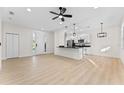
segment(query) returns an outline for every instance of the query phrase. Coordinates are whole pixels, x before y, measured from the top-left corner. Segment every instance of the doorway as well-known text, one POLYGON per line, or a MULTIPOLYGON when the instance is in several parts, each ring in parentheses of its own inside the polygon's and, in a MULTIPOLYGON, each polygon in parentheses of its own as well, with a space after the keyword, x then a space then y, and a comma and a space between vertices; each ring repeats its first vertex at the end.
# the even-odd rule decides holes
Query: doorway
POLYGON ((6 33, 6 58, 14 58, 19 57, 19 34, 13 33, 6 33))
POLYGON ((37 43, 36 40, 36 34, 37 33, 33 32, 33 38, 32 49, 33 55, 37 55, 36 54, 37 43))
POLYGON ((45 43, 46 33, 44 32, 37 31, 33 32, 33 45, 32 49, 33 55, 35 55, 44 54, 46 51, 46 41, 45 43))

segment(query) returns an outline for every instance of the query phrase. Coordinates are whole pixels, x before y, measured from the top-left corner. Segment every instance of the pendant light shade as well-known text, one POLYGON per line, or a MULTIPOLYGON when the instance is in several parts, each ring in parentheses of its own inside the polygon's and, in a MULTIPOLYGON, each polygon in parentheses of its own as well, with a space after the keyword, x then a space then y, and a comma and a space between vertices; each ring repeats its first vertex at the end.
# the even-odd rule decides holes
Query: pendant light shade
POLYGON ((101 24, 101 32, 99 33, 97 33, 97 37, 100 38, 107 37, 107 32, 103 32, 103 23, 99 23, 101 24))
POLYGON ((75 37, 76 36, 75 27, 76 24, 75 23, 73 24, 74 28, 73 36, 75 37))

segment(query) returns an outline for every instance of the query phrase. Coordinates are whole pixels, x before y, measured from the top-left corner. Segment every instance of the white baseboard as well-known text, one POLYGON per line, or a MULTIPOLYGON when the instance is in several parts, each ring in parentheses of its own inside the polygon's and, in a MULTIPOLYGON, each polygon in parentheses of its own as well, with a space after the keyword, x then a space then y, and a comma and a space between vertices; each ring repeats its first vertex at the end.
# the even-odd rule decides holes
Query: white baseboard
POLYGON ((93 53, 89 53, 89 55, 93 55, 106 57, 115 58, 121 58, 119 56, 111 55, 101 54, 93 53))

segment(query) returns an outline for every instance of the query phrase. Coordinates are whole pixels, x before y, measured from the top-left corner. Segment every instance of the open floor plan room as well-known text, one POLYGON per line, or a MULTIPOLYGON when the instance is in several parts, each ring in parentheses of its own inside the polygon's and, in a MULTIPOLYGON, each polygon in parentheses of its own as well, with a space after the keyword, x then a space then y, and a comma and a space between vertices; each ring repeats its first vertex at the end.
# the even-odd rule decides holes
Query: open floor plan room
POLYGON ((98 8, 90 7, 28 7, 0 7, 0 85, 61 85, 117 85, 124 84, 124 23, 124 7, 96 7, 98 8))

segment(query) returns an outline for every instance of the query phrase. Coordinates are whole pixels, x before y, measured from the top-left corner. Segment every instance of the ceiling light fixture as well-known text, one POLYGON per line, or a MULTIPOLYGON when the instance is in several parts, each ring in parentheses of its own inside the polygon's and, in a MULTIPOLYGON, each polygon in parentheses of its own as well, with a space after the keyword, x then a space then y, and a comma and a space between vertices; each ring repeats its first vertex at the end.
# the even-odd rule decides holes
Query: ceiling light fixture
POLYGON ((13 11, 9 11, 9 15, 8 19, 11 20, 12 20, 12 19, 15 14, 13 11))
POLYGON ((60 19, 63 18, 61 14, 59 17, 60 19))
POLYGON ((29 8, 27 8, 27 11, 29 12, 33 11, 29 8))
POLYGON ((68 18, 72 18, 72 15, 68 14, 65 14, 65 13, 67 9, 63 7, 59 7, 59 13, 57 13, 53 11, 48 11, 51 13, 55 15, 57 15, 53 18, 51 19, 54 20, 58 18, 63 22, 66 20, 64 19, 65 17, 68 18))
POLYGON ((101 32, 99 33, 97 33, 97 37, 100 38, 107 37, 107 32, 103 32, 103 23, 101 21, 100 25, 101 23, 101 32))
POLYGON ((74 28, 73 36, 75 37, 76 36, 75 27, 76 24, 75 23, 73 24, 74 28))

